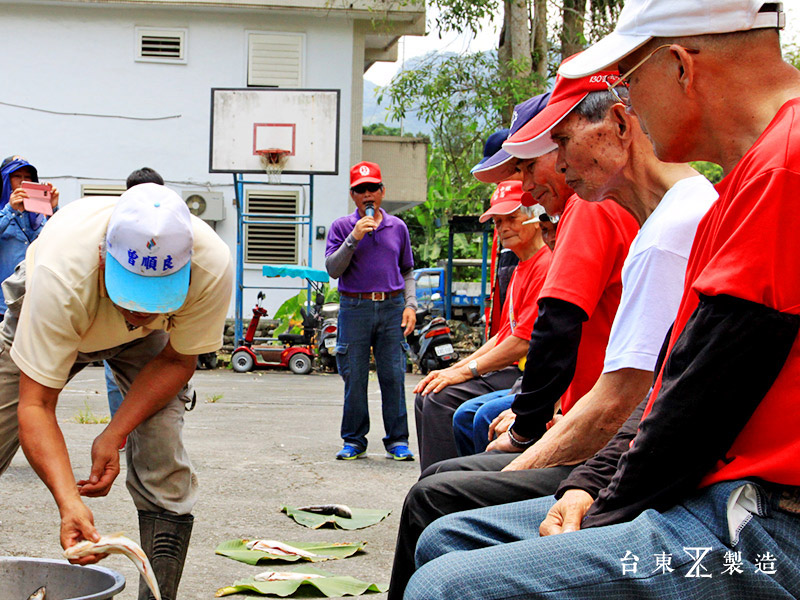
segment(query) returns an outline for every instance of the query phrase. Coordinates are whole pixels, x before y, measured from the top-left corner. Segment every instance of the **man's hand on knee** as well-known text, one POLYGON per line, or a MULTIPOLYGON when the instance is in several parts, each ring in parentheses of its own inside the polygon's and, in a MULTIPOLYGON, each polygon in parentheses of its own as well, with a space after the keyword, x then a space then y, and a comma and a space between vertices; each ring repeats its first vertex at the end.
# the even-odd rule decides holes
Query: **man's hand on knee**
POLYGON ((569 489, 550 509, 545 519, 540 526, 540 536, 546 536, 580 530, 582 520, 595 500, 586 491, 578 489, 569 489))
POLYGON ((488 441, 491 442, 498 436, 506 432, 513 423, 516 417, 512 409, 508 408, 499 414, 492 422, 489 427, 488 434, 488 441))
POLYGON ((468 377, 464 374, 460 368, 453 368, 452 367, 442 370, 436 371, 434 376, 430 378, 421 393, 425 395, 437 393, 449 386, 458 384, 468 380, 468 377))

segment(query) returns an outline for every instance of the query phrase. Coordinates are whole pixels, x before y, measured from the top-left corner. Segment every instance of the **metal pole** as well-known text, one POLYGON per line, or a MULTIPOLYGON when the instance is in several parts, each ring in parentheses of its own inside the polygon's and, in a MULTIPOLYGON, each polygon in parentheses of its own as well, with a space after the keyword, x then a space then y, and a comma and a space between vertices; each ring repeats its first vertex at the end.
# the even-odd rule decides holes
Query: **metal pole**
MULTIPOLYGON (((313 237, 314 233, 313 226, 313 214, 314 204, 313 200, 314 194, 314 174, 309 174, 309 196, 308 219, 308 267, 313 269, 313 237)), ((312 294, 310 281, 308 281, 307 286, 308 310, 314 302, 311 296, 312 294)))
POLYGON ((454 234, 452 221, 449 225, 448 254, 446 276, 446 287, 445 310, 445 318, 449 320, 451 317, 452 291, 453 273, 454 234))
POLYGON ((486 288, 487 286, 487 277, 488 271, 487 267, 488 247, 488 230, 484 229, 483 233, 482 254, 481 277, 480 309, 480 315, 485 314, 486 288))
POLYGON ((243 253, 244 228, 243 221, 243 190, 242 175, 237 173, 233 173, 237 216, 236 270, 235 324, 234 333, 235 340, 234 347, 241 346, 243 339, 243 291, 244 287, 243 278, 243 264, 244 260, 243 253))

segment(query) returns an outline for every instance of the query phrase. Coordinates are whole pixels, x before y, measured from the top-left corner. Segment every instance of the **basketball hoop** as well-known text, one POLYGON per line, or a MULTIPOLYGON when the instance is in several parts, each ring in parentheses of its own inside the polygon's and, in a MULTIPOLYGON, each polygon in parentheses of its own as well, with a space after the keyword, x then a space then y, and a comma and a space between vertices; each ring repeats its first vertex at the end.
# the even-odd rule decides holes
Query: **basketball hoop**
POLYGON ((281 174, 291 152, 290 150, 273 148, 254 151, 261 157, 262 164, 264 169, 267 174, 269 183, 276 184, 281 183, 281 174))

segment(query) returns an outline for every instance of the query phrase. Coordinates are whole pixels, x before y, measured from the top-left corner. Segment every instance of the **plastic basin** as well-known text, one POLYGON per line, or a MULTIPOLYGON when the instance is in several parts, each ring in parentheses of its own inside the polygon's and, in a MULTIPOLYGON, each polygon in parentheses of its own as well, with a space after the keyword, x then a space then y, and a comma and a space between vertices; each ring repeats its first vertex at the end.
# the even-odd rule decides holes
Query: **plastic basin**
POLYGON ((56 560, 22 557, 0 557, 0 597, 4 600, 25 600, 41 586, 46 586, 47 600, 101 600, 111 598, 121 592, 125 586, 125 580, 122 575, 110 569, 95 565, 83 566, 73 565, 64 560, 56 560))

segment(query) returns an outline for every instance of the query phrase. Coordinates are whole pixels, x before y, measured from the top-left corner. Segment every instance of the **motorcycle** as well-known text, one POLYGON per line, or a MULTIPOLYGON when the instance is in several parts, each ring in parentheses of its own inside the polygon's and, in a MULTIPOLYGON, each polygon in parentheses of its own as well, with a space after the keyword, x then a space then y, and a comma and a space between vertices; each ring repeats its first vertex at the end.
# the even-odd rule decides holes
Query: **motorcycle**
POLYGON ((320 369, 324 371, 338 372, 336 360, 336 347, 338 328, 338 321, 339 303, 327 303, 322 306, 319 312, 321 322, 317 336, 317 353, 320 369))
MULTIPOLYGON (((436 316, 426 321, 424 320, 430 316, 430 308, 417 309, 417 325, 412 333, 406 338, 409 345, 409 356, 423 375, 433 370, 446 368, 458 360, 458 352, 454 350, 447 321, 442 316, 436 316)), ((434 294, 431 299, 435 300, 438 294, 434 294)))

